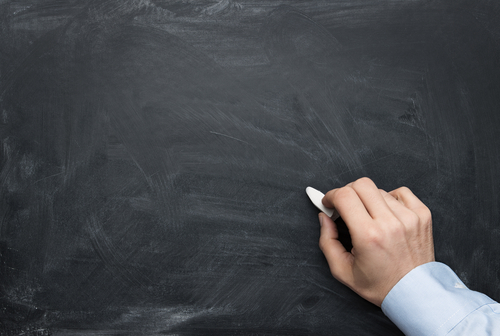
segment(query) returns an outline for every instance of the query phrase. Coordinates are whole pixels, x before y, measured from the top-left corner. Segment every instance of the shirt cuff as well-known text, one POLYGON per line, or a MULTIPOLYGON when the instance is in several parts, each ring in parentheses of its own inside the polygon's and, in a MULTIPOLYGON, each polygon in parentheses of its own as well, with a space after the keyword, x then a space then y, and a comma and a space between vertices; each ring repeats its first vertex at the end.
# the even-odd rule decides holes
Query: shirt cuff
POLYGON ((400 280, 387 295, 383 302, 381 307, 385 315, 407 336, 426 335, 432 336, 445 335, 469 314, 485 304, 496 303, 487 296, 481 293, 469 290, 452 270, 444 264, 437 262, 431 262, 419 266, 411 271, 400 280))

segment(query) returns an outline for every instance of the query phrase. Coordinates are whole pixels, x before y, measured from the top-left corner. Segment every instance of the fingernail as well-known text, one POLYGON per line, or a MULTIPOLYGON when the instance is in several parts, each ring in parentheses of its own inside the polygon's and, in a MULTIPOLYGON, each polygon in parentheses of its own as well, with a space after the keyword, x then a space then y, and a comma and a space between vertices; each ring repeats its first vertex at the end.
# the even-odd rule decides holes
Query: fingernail
POLYGON ((318 217, 319 217, 320 226, 323 226, 323 217, 322 213, 319 213, 318 217))

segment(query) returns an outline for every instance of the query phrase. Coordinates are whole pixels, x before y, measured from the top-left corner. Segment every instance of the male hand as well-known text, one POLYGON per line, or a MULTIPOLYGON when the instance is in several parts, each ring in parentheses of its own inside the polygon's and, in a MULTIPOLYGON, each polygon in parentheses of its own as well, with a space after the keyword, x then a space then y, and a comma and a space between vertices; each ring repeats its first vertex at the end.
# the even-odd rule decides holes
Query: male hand
POLYGON ((329 208, 335 208, 343 219, 349 229, 353 247, 349 253, 338 240, 338 232, 335 223, 326 214, 320 213, 321 234, 319 244, 328 262, 332 275, 362 297, 378 306, 382 304, 385 297, 398 281, 414 268, 425 263, 434 261, 434 253, 431 212, 408 188, 402 187, 388 193, 380 189, 368 178, 362 178, 343 187, 329 191, 323 199, 323 204, 329 208))

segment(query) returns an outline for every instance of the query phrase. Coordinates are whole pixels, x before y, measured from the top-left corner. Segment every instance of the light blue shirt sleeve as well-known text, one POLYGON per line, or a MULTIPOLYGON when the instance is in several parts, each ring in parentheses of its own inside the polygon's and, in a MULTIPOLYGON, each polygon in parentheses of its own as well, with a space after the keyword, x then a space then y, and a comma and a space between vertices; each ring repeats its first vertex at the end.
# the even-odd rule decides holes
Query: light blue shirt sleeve
POLYGON ((500 304, 483 294, 475 291, 469 290, 452 270, 444 264, 437 262, 431 262, 415 268, 398 282, 385 298, 381 306, 383 311, 406 336, 439 336, 443 335, 452 336, 472 335, 476 336, 491 335, 500 335, 500 304))

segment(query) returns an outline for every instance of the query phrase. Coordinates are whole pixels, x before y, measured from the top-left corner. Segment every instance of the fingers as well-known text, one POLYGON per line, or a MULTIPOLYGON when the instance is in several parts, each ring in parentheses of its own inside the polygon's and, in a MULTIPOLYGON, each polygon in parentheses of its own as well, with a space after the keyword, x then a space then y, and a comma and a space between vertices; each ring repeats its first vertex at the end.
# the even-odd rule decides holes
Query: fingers
POLYGON ((431 212, 420 199, 416 197, 410 189, 406 187, 401 187, 388 193, 392 196, 407 208, 414 212, 422 221, 426 222, 431 221, 431 212))
POLYGON ((361 178, 349 184, 344 187, 332 190, 326 194, 322 201, 325 206, 331 208, 335 208, 343 219, 350 231, 353 242, 363 236, 367 229, 371 229, 383 222, 386 228, 388 223, 392 223, 397 226, 402 224, 408 229, 418 225, 424 225, 427 229, 431 228, 432 219, 430 211, 408 188, 404 187, 399 188, 388 193, 377 188, 373 181, 368 178, 361 178))
POLYGON ((374 219, 378 217, 383 217, 387 215, 390 211, 384 198, 380 193, 378 188, 372 180, 368 178, 364 177, 357 180, 350 185, 356 192, 363 203, 370 216, 374 219))
POLYGON ((335 224, 331 218, 320 212, 319 216, 321 227, 321 233, 319 243, 320 248, 325 256, 328 262, 332 275, 338 280, 345 284, 350 283, 349 277, 352 273, 352 254, 347 251, 338 239, 338 232, 335 224))
POLYGON ((370 302, 380 306, 389 291, 408 272, 422 264, 434 260, 434 254, 432 236, 432 223, 429 209, 407 188, 399 188, 389 193, 378 189, 370 179, 362 178, 346 186, 328 192, 322 201, 326 207, 335 208, 343 218, 348 227, 352 240, 353 249, 348 253, 338 239, 339 234, 335 223, 324 214, 320 214, 321 228, 320 247, 327 259, 333 276, 370 302))
POLYGON ((354 182, 349 184, 342 188, 335 189, 327 193, 323 199, 323 204, 327 207, 336 209, 346 222, 351 220, 356 221, 363 219, 382 217, 391 212, 384 198, 380 193, 374 182, 368 178, 361 178, 354 182))
POLYGON ((419 218, 417 214, 410 209, 405 206, 402 202, 398 200, 389 193, 385 191, 380 189, 379 191, 385 200, 392 213, 399 221, 401 223, 406 226, 407 226, 419 223, 419 218))
POLYGON ((405 187, 401 187, 399 188, 389 192, 390 195, 410 209, 416 206, 424 205, 423 204, 413 193, 409 188, 405 187))
POLYGON ((420 255, 422 262, 433 261, 435 260, 434 253, 434 247, 432 233, 432 216, 428 207, 406 187, 402 187, 387 193, 391 196, 406 209, 407 212, 411 212, 416 218, 411 222, 407 216, 407 220, 400 220, 404 223, 406 227, 410 229, 413 234, 420 237, 418 240, 419 241, 421 250, 426 252, 420 255), (413 227, 409 226, 413 223, 413 227))
POLYGON ((322 201, 325 206, 329 208, 335 208, 351 230, 349 223, 354 223, 362 225, 372 219, 366 210, 365 206, 354 189, 347 186, 346 187, 335 189, 328 192, 325 196, 322 201))

